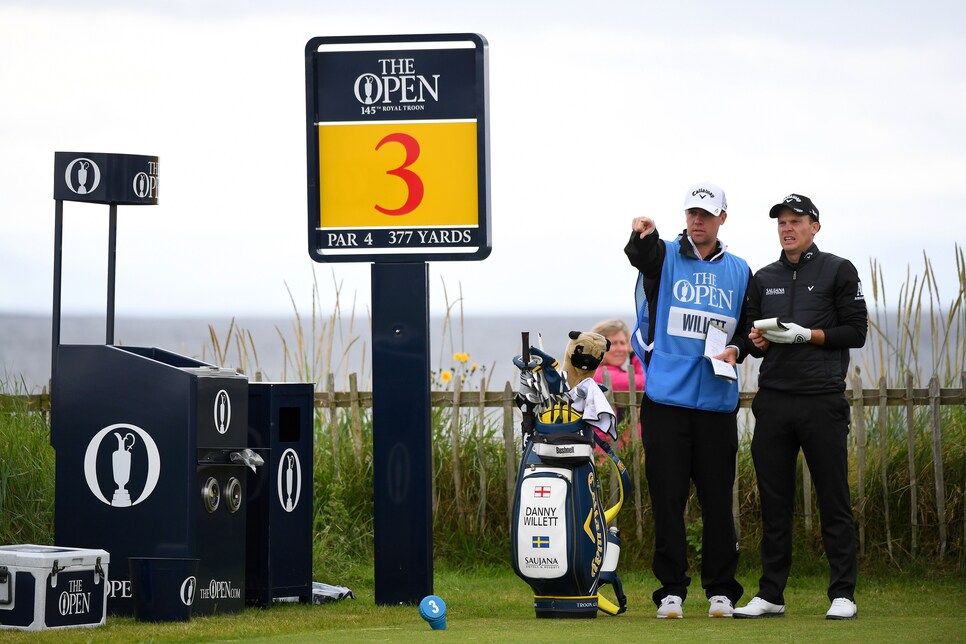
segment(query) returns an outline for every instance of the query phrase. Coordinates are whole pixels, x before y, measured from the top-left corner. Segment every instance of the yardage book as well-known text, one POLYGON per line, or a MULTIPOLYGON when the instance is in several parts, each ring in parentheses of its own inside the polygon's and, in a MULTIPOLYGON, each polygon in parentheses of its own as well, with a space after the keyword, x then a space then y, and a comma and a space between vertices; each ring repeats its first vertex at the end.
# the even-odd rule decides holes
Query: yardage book
POLYGON ((713 323, 709 323, 707 331, 705 346, 704 357, 710 363, 716 377, 732 380, 737 380, 737 373, 735 367, 721 360, 716 359, 714 356, 720 355, 726 349, 727 334, 721 326, 713 323))

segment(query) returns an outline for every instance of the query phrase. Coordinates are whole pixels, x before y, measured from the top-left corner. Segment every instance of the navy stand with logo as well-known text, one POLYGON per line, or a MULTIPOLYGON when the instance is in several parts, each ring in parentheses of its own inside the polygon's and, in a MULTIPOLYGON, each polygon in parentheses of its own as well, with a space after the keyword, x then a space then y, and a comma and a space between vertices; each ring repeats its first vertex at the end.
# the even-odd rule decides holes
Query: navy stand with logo
POLYGON ((56 152, 54 194, 56 202, 51 405, 51 443, 56 450, 55 509, 55 543, 107 550, 112 558, 108 595, 108 613, 130 615, 134 610, 128 558, 200 559, 197 576, 186 577, 180 585, 180 595, 166 600, 193 606, 194 615, 244 609, 247 466, 259 467, 248 451, 248 382, 241 374, 158 349, 113 346, 116 205, 157 204, 158 159, 146 156, 56 152), (109 204, 111 215, 109 252, 107 345, 60 345, 60 317, 63 204, 65 200, 109 204))
POLYGON ((156 156, 90 153, 55 152, 54 192, 55 214, 51 381, 55 380, 57 363, 57 348, 60 343, 63 221, 63 201, 77 201, 109 205, 109 223, 106 344, 114 344, 117 207, 121 205, 156 205, 158 200, 158 180, 159 162, 156 156))

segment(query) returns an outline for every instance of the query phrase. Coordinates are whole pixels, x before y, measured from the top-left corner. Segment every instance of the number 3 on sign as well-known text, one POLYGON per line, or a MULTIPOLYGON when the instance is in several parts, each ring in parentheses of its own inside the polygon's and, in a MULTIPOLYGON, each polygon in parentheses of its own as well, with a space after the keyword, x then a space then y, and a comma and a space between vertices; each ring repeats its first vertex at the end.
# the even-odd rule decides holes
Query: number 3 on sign
POLYGON ((385 208, 377 204, 374 209, 385 215, 396 216, 406 215, 414 211, 421 204, 424 194, 424 186, 420 177, 408 168, 419 158, 420 148, 416 139, 406 133, 393 133, 384 137, 375 147, 377 151, 386 143, 397 143, 403 146, 406 154, 404 162, 397 168, 386 171, 386 174, 398 177, 406 183, 408 194, 406 201, 401 207, 395 209, 385 208))

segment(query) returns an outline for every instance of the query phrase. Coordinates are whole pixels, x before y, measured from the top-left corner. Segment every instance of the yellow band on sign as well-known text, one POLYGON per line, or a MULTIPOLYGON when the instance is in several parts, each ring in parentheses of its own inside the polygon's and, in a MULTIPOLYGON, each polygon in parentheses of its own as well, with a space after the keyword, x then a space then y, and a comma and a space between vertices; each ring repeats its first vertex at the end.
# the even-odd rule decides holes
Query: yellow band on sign
POLYGON ((440 122, 356 124, 325 124, 318 126, 319 147, 320 227, 372 228, 376 227, 447 226, 479 226, 477 182, 477 122, 440 122))

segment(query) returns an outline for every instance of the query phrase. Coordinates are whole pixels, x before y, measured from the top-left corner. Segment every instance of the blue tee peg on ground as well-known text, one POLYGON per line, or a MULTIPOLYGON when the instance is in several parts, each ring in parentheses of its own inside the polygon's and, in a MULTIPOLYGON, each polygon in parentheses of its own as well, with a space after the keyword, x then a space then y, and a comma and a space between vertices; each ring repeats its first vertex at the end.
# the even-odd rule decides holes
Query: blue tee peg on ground
POLYGON ((433 630, 445 630, 447 626, 446 621, 446 603, 438 596, 434 595, 430 595, 423 598, 419 605, 419 613, 422 618, 427 621, 433 630))

